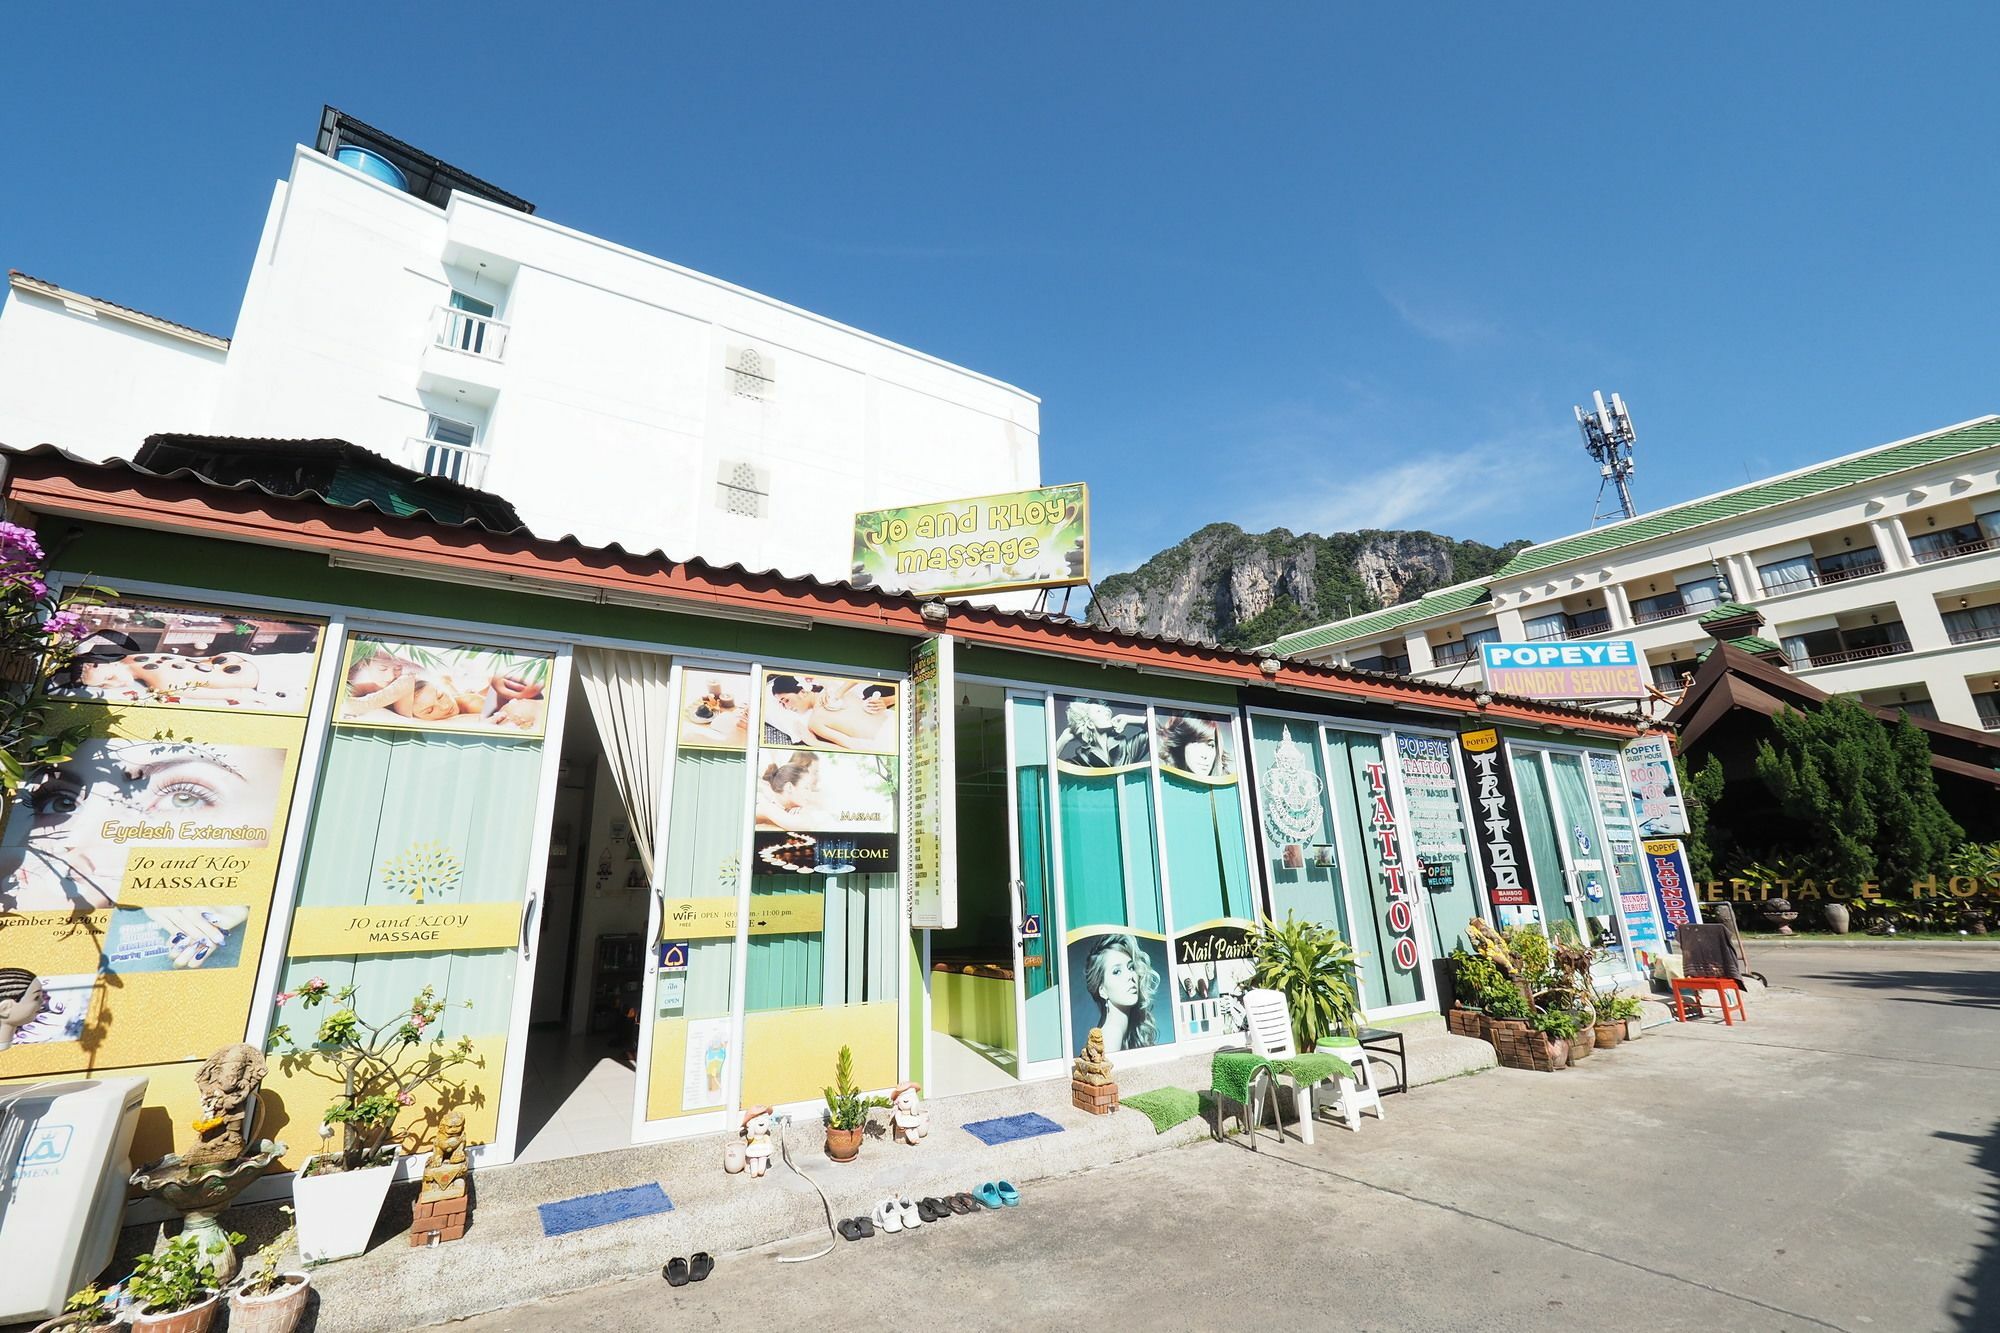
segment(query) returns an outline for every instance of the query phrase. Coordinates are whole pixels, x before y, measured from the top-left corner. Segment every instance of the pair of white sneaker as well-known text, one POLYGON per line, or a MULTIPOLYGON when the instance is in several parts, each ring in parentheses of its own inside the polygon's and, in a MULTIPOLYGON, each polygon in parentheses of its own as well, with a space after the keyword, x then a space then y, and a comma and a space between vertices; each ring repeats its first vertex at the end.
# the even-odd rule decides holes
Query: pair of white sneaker
POLYGON ((873 1208, 872 1221, 877 1230, 889 1234, 922 1226, 925 1222, 916 1203, 908 1195, 883 1199, 873 1208))

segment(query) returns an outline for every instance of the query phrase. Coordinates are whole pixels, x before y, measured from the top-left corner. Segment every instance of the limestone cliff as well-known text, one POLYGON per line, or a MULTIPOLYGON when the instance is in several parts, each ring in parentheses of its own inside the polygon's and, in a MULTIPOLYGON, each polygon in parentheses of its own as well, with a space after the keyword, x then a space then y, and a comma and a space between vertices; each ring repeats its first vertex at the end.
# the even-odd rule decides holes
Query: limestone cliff
POLYGON ((1099 583, 1089 614, 1093 622, 1142 632, 1252 646, 1305 627, 1411 600, 1439 587, 1492 573, 1526 543, 1496 547, 1422 531, 1368 531, 1322 535, 1275 530, 1252 535, 1229 523, 1210 524, 1128 573, 1113 575, 1099 583))

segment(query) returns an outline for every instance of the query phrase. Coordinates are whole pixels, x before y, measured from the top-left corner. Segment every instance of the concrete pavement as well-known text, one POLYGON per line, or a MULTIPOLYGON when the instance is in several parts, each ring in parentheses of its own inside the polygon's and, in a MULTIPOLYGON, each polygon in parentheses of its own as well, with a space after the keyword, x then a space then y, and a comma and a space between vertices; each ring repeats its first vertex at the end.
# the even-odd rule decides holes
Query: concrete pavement
POLYGON ((694 1327, 784 1329, 1157 1327, 1194 1329, 1262 1323, 1383 1329, 1975 1330, 2000 1325, 2000 956, 1987 951, 1842 946, 1752 953, 1780 992, 1751 994, 1747 1027, 1671 1026, 1556 1076, 1497 1070, 1389 1098, 1386 1121, 1261 1153, 1207 1143, 1052 1180, 1025 1192, 1022 1207, 840 1247, 814 1263, 776 1264, 774 1255, 819 1250, 816 1239, 726 1257, 709 1282, 675 1290, 648 1276, 477 1318, 457 1327, 485 1330, 694 1327))

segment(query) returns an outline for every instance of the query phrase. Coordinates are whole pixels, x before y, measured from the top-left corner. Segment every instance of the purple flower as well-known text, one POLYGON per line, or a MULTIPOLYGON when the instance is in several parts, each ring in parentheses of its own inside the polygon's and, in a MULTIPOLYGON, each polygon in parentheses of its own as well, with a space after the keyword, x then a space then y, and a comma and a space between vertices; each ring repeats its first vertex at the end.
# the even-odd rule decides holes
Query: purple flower
POLYGON ((81 613, 71 610, 63 610, 53 613, 43 624, 43 632, 49 640, 73 642, 85 637, 87 626, 81 613))
POLYGON ((0 522, 0 568, 12 569, 28 566, 37 566, 44 560, 44 554, 35 532, 31 529, 10 523, 0 522))

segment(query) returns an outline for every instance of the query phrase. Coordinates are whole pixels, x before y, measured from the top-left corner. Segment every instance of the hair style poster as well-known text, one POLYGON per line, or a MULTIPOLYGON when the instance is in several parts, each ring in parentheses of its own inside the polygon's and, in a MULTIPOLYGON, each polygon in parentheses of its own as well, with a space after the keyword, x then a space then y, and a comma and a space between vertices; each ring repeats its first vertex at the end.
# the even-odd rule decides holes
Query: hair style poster
POLYGON ((1236 783, 1238 770, 1232 744, 1232 730, 1229 719, 1194 713, 1160 712, 1156 714, 1155 747, 1162 769, 1177 776, 1194 779, 1214 786, 1236 783))
POLYGON ((1245 1017, 1240 996, 1254 972, 1251 921, 1226 918, 1184 930, 1174 940, 1174 978, 1177 1022, 1184 1040, 1241 1032, 1245 1017))
POLYGON ((347 650, 334 717, 336 725, 474 733, 513 738, 540 738, 546 729, 553 660, 551 655, 455 644, 384 640, 357 636, 347 650))
POLYGON ((1070 771, 1093 772, 1118 772, 1149 764, 1152 755, 1145 705, 1084 698, 1058 696, 1055 721, 1058 728, 1055 756, 1058 766, 1070 771))
POLYGON ((898 755, 901 749, 901 689, 898 682, 778 671, 770 671, 763 676, 762 743, 767 747, 854 752, 881 755, 898 755))
POLYGON ((1102 927, 1070 932, 1067 948, 1068 980, 1074 1038, 1079 1048, 1090 1029, 1103 1030, 1105 1049, 1115 1064, 1118 1052, 1169 1044, 1176 1040, 1173 1015, 1174 988, 1170 979, 1166 939, 1156 934, 1117 927, 1102 927))
MULTIPOLYGON (((318 622, 259 611, 116 601, 85 611, 91 628, 82 662, 53 676, 45 686, 53 727, 83 727, 68 760, 29 772, 0 832, 0 1080, 200 1060, 243 1035, 270 912, 324 627, 318 622)), ((170 1151, 163 1122, 134 1148, 135 1156, 170 1151)), ((148 1104, 176 1095, 180 1073, 159 1071, 148 1104)))
POLYGON ((86 626, 75 659, 48 680, 45 693, 50 699, 304 715, 311 692, 323 627, 319 622, 162 603, 115 599, 96 605, 74 607, 86 626))
POLYGON ((677 742, 679 749, 704 749, 742 752, 748 750, 752 683, 749 674, 684 668, 681 677, 681 699, 678 711, 677 742))

